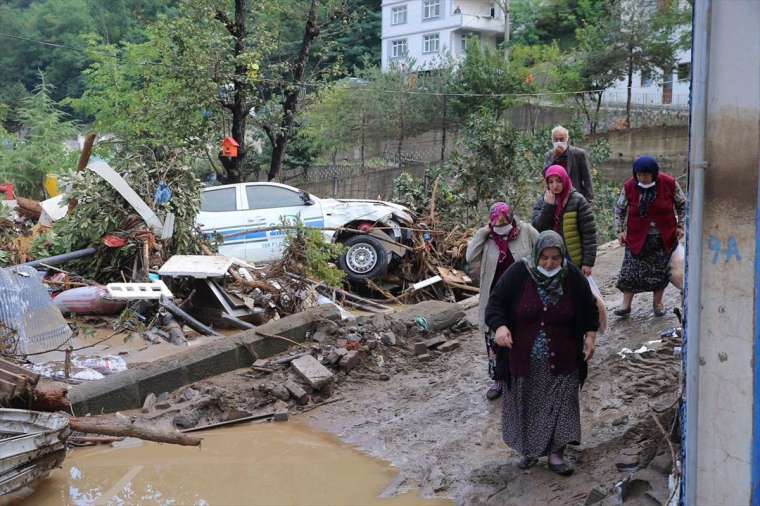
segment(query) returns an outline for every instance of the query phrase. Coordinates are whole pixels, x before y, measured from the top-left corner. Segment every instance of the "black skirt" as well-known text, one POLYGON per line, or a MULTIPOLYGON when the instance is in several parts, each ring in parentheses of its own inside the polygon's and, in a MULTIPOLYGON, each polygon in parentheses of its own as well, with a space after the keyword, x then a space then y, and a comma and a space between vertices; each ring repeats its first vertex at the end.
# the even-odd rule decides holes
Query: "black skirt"
POLYGON ((626 246, 624 259, 616 286, 620 291, 637 293, 646 292, 651 292, 663 289, 668 285, 670 276, 670 257, 671 253, 666 250, 660 234, 648 234, 645 244, 639 255, 633 255, 630 249, 626 246))

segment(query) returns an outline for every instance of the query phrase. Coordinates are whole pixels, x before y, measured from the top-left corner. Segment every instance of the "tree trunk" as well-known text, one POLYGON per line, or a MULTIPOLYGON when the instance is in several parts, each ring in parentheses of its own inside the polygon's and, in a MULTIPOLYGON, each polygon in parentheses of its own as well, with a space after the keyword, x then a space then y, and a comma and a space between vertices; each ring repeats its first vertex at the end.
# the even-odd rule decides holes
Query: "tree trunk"
POLYGON ((230 110, 232 117, 232 128, 231 135, 239 145, 237 158, 229 158, 220 156, 220 160, 225 170, 226 174, 223 179, 223 183, 237 183, 242 181, 242 167, 246 154, 245 138, 246 128, 246 120, 249 110, 246 101, 245 76, 248 68, 238 59, 246 50, 246 22, 247 0, 235 0, 235 19, 233 23, 222 11, 217 11, 216 18, 225 24, 228 31, 233 37, 235 42, 233 52, 234 58, 237 62, 233 79, 234 97, 232 104, 225 103, 224 107, 230 110))
POLYGON ((625 122, 626 128, 630 129, 630 115, 631 111, 632 91, 633 65, 633 49, 629 47, 629 53, 627 75, 627 89, 626 112, 626 120, 625 122))
POLYGON ((442 133, 441 146, 440 159, 441 167, 443 167, 445 160, 445 154, 447 139, 447 96, 444 92, 443 98, 442 117, 442 122, 441 127, 442 133))
POLYGON ((502 0, 502 8, 504 12, 505 19, 504 38, 505 56, 505 60, 509 60, 510 51, 509 44, 510 40, 511 24, 511 8, 510 6, 511 0, 502 0))
POLYGON ((361 135, 361 168, 365 170, 365 157, 366 135, 366 113, 362 111, 361 135))
POLYGON ((200 446, 202 439, 184 434, 176 431, 164 431, 151 427, 137 425, 130 419, 117 416, 95 416, 91 417, 70 418, 69 424, 72 430, 85 433, 124 437, 134 437, 145 440, 188 446, 200 446))
POLYGON ((307 63, 313 41, 319 36, 320 30, 317 24, 317 14, 320 4, 320 0, 311 0, 302 42, 298 58, 293 68, 293 82, 295 86, 289 87, 283 102, 283 117, 277 134, 272 136, 273 142, 272 156, 267 180, 271 181, 277 177, 281 169, 288 142, 292 136, 295 117, 297 110, 299 97, 307 63))
POLYGON ((65 383, 46 380, 41 380, 34 389, 30 405, 31 409, 39 411, 62 411, 69 412, 71 408, 67 395, 69 385, 65 383))
POLYGON ((597 92, 596 105, 595 104, 594 119, 592 125, 592 129, 591 133, 594 134, 596 133, 599 120, 599 113, 601 106, 603 96, 603 92, 597 92))

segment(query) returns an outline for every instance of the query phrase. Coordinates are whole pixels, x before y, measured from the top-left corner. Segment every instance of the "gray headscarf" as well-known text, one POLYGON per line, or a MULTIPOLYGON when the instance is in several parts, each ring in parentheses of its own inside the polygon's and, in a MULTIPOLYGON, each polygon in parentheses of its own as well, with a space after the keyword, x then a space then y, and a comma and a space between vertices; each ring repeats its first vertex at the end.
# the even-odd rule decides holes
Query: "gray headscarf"
POLYGON ((567 271, 567 253, 564 241, 558 233, 552 230, 547 230, 540 233, 536 242, 533 248, 531 257, 526 257, 521 260, 527 265, 529 274, 540 290, 544 292, 546 296, 552 304, 556 304, 563 295, 563 284, 567 271), (541 253, 548 248, 558 248, 563 258, 560 272, 552 277, 547 277, 538 270, 538 263, 541 253))

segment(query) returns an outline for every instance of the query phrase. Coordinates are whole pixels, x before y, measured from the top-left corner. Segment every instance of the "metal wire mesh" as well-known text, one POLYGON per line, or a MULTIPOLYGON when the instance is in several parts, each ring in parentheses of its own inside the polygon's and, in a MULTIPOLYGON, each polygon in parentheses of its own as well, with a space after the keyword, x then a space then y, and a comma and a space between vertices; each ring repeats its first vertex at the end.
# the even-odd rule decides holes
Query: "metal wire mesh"
POLYGON ((54 305, 50 296, 34 268, 19 266, 0 270, 0 337, 4 351, 16 354, 26 354, 39 352, 54 348, 63 344, 71 337, 72 332, 58 308, 54 305))

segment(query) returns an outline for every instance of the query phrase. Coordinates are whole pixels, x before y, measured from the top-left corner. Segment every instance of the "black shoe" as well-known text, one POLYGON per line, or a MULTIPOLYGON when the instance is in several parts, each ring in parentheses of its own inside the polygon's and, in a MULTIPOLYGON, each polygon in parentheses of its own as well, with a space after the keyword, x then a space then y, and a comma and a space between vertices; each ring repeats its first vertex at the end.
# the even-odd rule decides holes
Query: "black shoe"
POLYGON ((502 387, 498 383, 494 383, 488 390, 486 394, 487 399, 489 400, 493 400, 497 399, 501 396, 502 392, 502 387))
POLYGON ((662 317, 666 315, 666 311, 663 304, 659 304, 661 305, 654 305, 653 308, 654 315, 657 317, 662 317))
POLYGON ((623 308, 619 308, 619 309, 614 310, 613 314, 619 317, 625 317, 631 314, 631 308, 627 308, 627 309, 623 308))
POLYGON ((553 464, 550 462, 548 462, 548 468, 555 473, 562 476, 569 476, 573 474, 574 469, 569 463, 563 462, 560 464, 553 464))
POLYGON ((538 461, 538 459, 534 457, 523 457, 517 465, 518 469, 526 470, 534 466, 538 461))

